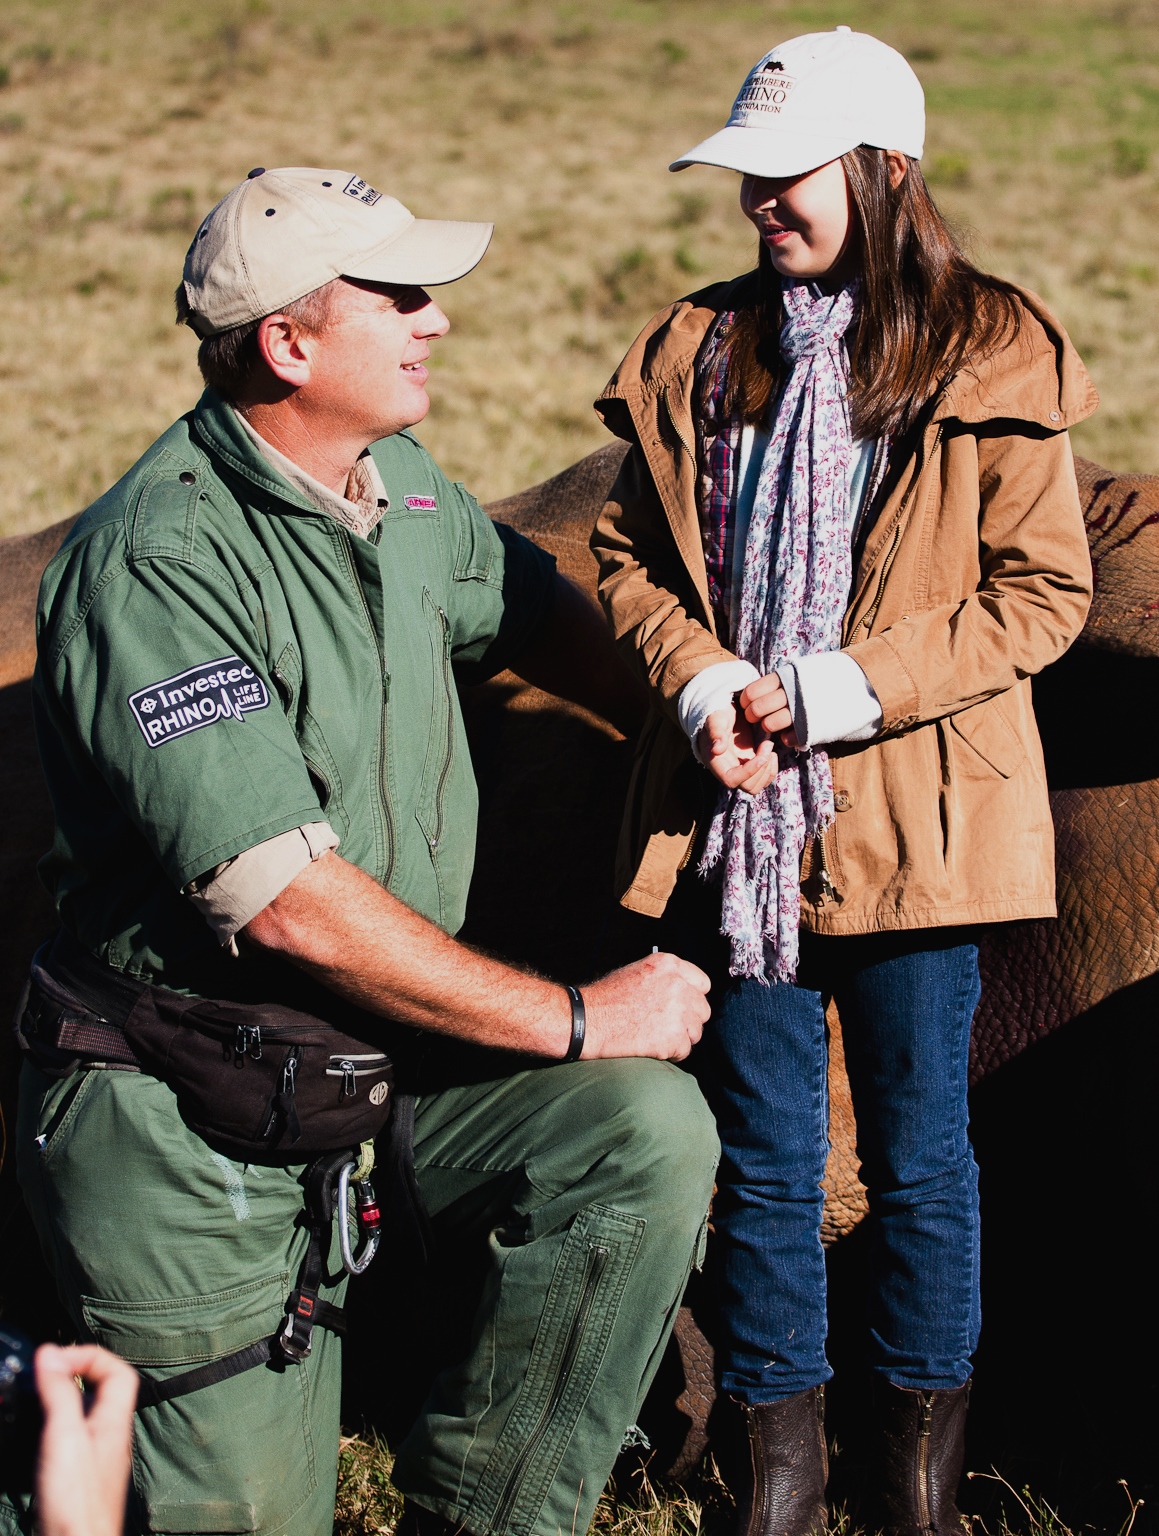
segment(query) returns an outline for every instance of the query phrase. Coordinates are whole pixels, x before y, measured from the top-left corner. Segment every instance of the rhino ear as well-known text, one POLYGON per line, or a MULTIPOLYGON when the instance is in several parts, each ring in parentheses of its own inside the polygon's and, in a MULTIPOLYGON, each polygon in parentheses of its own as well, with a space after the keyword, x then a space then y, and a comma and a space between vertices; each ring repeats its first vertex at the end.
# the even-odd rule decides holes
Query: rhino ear
POLYGON ((1159 619, 1154 606, 1159 587, 1159 476, 1140 474, 1116 474, 1091 461, 1076 457, 1075 468, 1084 514, 1094 574, 1094 597, 1081 642, 1090 647, 1141 657, 1159 657, 1159 619))

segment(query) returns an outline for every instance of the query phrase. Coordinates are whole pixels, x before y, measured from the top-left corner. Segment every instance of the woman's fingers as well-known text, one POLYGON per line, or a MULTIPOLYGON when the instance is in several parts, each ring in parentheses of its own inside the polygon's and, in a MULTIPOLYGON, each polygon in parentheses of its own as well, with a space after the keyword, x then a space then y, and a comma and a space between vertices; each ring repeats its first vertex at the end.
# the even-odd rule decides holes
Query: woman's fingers
POLYGON ((788 706, 787 695, 777 673, 772 673, 749 684, 740 694, 739 703, 746 719, 753 724, 758 724, 768 733, 773 734, 792 725, 792 716, 788 706))
POLYGON ((736 710, 730 707, 709 713, 701 730, 702 743, 706 749, 707 755, 719 756, 733 748, 737 722, 736 710))
POLYGON ((727 788, 744 790, 749 793, 757 793, 771 781, 778 769, 776 754, 772 743, 766 739, 754 752, 723 754, 710 760, 708 764, 709 769, 727 788))

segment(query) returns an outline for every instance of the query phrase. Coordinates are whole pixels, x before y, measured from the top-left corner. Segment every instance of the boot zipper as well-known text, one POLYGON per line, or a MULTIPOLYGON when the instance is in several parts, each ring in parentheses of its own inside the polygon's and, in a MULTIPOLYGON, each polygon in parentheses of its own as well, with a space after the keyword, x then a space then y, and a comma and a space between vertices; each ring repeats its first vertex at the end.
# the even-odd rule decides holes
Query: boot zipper
POLYGON ((917 1459, 917 1508, 919 1528, 925 1532, 932 1528, 929 1494, 929 1463, 933 1410, 933 1393, 922 1393, 921 1417, 918 1434, 917 1459))
POLYGON ((491 1526, 495 1530, 505 1529, 520 1492, 523 1479, 548 1430, 565 1392, 575 1365, 584 1328, 590 1313, 596 1290, 609 1256, 608 1248, 596 1246, 589 1249, 579 1297, 567 1339, 548 1399, 538 1419, 504 1485, 491 1526))
POLYGON ((764 1524, 764 1512, 766 1501, 766 1477, 763 1442, 759 1428, 754 1422, 755 1416, 751 1407, 745 1404, 745 1413, 749 1435, 750 1451, 753 1473, 752 1492, 749 1517, 744 1536, 750 1536, 761 1529, 764 1524))

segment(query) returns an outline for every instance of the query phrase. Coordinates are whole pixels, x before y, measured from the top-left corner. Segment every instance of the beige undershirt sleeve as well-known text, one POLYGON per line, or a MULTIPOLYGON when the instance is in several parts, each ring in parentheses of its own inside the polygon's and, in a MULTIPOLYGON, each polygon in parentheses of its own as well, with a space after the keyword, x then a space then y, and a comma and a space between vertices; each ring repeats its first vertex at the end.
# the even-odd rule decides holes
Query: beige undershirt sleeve
POLYGON ((220 943, 236 954, 235 935, 280 893, 311 863, 340 844, 328 822, 320 821, 297 827, 260 843, 211 870, 184 888, 184 893, 207 922, 220 943))

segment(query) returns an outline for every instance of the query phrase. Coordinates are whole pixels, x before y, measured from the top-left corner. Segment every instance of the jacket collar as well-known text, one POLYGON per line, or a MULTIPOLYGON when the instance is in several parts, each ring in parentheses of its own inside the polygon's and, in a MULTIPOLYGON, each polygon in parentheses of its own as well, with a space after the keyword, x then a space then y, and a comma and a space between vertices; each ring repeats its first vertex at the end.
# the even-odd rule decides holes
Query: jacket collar
POLYGON ((193 412, 194 429, 212 454, 225 462, 233 470, 275 498, 297 509, 316 514, 318 509, 314 503, 278 473, 245 431, 233 409, 213 389, 206 389, 193 412))
MULTIPOLYGON (((1061 324, 1037 295, 1018 288, 1023 314, 1019 335, 999 351, 962 369, 944 388, 930 418, 933 423, 956 419, 968 425, 1004 418, 1031 422, 1049 431, 1061 431, 1092 415, 1099 403, 1094 384, 1061 324)), ((623 417, 612 402, 621 401, 629 407, 638 431, 641 411, 647 415, 649 397, 655 398, 670 384, 685 377, 715 316, 732 304, 741 289, 755 274, 745 276, 701 290, 660 312, 643 331, 597 401, 596 409, 611 430, 622 436, 623 417)))

